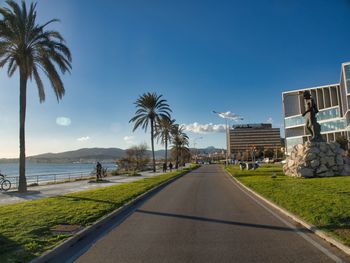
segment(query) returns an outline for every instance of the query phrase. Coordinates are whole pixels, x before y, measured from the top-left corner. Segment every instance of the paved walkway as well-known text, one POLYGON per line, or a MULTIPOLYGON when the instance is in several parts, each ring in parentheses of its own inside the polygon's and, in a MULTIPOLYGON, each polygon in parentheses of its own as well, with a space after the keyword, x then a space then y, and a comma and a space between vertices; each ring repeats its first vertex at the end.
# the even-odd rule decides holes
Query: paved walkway
POLYGON ((117 176, 107 177, 103 179, 109 181, 105 183, 89 183, 90 179, 89 180, 85 180, 56 184, 45 185, 32 187, 28 187, 28 192, 24 194, 21 194, 16 191, 0 192, 0 204, 7 204, 16 203, 24 201, 33 200, 65 194, 86 190, 99 188, 117 184, 120 184, 135 181, 140 179, 154 176, 164 174, 160 172, 155 173, 147 171, 148 172, 142 172, 140 176, 136 176, 132 177, 128 176, 117 176))

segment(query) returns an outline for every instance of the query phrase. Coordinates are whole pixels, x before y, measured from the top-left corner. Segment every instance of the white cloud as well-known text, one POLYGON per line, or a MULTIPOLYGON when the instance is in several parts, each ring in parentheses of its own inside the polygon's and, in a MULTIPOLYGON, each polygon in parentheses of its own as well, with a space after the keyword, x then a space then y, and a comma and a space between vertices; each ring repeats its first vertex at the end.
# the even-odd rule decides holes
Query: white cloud
POLYGON ((123 140, 128 144, 134 144, 134 139, 133 141, 134 137, 135 136, 124 136, 123 140))
POLYGON ((77 139, 78 141, 82 142, 90 140, 90 137, 88 136, 84 136, 86 137, 81 137, 77 139))
POLYGON ((67 117, 57 117, 56 120, 56 124, 62 126, 67 126, 71 125, 71 119, 67 117))
POLYGON ((196 122, 195 122, 191 124, 183 124, 180 126, 184 127, 185 131, 191 132, 194 133, 224 133, 225 131, 225 124, 211 124, 213 123, 205 124, 200 124, 196 122))
POLYGON ((269 123, 273 124, 273 120, 272 117, 270 117, 267 119, 267 123, 269 123))

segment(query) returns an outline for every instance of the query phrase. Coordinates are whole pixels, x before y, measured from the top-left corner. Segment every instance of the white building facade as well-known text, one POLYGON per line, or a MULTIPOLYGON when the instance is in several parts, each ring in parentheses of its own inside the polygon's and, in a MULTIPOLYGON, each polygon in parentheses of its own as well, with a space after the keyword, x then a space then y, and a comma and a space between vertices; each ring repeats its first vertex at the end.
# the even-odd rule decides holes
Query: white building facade
POLYGON ((340 83, 296 90, 288 91, 282 93, 282 99, 284 118, 285 145, 286 153, 290 153, 294 145, 308 141, 310 136, 305 127, 305 118, 301 115, 305 110, 305 103, 302 95, 304 91, 309 90, 312 96, 317 104, 319 111, 317 118, 321 126, 321 134, 325 141, 335 141, 338 136, 344 136, 350 139, 350 61, 341 65, 340 83))

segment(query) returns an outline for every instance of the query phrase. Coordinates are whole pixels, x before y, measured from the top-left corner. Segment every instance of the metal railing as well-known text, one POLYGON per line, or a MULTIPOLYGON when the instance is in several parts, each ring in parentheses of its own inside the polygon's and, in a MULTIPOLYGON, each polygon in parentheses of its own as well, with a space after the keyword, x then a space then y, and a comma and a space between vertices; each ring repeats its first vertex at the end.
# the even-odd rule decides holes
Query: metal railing
MULTIPOLYGON (((79 180, 88 179, 95 176, 95 175, 94 171, 88 172, 90 171, 77 171, 75 172, 67 172, 57 173, 39 174, 35 174, 27 175, 26 178, 27 182, 27 186, 32 186, 50 184, 60 183, 67 182, 75 181, 79 180)), ((18 188, 19 178, 18 176, 6 176, 6 180, 7 178, 11 183, 11 188, 13 189, 18 188)))

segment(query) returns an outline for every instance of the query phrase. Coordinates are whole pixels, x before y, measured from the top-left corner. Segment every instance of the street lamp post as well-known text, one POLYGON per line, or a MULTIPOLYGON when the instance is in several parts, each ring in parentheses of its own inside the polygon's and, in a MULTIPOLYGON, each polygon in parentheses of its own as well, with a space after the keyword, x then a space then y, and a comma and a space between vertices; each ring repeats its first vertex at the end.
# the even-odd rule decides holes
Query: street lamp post
POLYGON ((225 158, 226 156, 225 165, 229 164, 228 163, 228 159, 229 145, 229 133, 228 124, 228 120, 235 120, 233 121, 243 120, 243 117, 240 116, 236 114, 229 112, 231 111, 225 112, 218 112, 214 111, 212 112, 216 114, 220 117, 225 119, 225 124, 226 142, 226 153, 225 158))
POLYGON ((197 153, 196 144, 196 140, 203 139, 203 137, 198 137, 193 140, 194 147, 195 159, 196 164, 197 162, 197 153))

